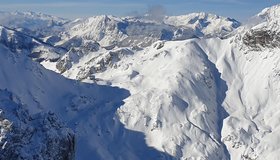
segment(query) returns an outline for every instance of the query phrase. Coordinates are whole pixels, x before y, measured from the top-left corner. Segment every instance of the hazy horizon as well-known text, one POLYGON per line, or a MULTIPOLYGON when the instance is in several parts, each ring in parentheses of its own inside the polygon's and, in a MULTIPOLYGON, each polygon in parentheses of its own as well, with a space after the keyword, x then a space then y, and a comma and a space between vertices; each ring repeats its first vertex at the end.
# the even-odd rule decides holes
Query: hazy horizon
POLYGON ((190 0, 186 2, 182 2, 178 0, 171 1, 163 0, 159 2, 155 0, 145 0, 141 1, 129 0, 131 1, 125 0, 120 1, 106 0, 101 1, 93 0, 83 0, 79 2, 72 0, 68 1, 62 0, 57 1, 51 0, 47 2, 40 0, 30 0, 23 2, 19 0, 12 0, 8 2, 0 2, 0 11, 18 11, 22 12, 27 11, 39 12, 42 13, 70 19, 81 18, 98 15, 113 15, 117 16, 140 15, 145 13, 150 8, 154 6, 159 6, 164 8, 166 15, 181 15, 196 12, 203 12, 216 14, 221 16, 230 17, 240 21, 245 21, 265 8, 280 3, 280 0, 270 0, 266 1, 260 0, 247 0, 246 2, 239 0, 190 0))

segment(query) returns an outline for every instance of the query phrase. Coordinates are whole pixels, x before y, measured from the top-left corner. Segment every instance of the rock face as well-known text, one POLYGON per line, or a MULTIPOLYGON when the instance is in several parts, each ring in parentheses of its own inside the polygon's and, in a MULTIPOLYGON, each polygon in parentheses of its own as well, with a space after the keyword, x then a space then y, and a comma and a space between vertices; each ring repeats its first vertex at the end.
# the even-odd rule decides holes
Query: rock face
POLYGON ((1 110, 0 115, 0 127, 1 131, 0 138, 0 159, 8 159, 19 160, 23 159, 38 160, 42 160, 46 159, 53 160, 70 160, 74 159, 75 151, 75 137, 73 132, 62 124, 55 115, 54 113, 39 113, 34 115, 30 115, 23 105, 22 106, 17 98, 13 94, 9 92, 4 90, 0 90, 0 106, 1 110))
POLYGON ((260 29, 256 30, 252 30, 246 33, 243 38, 243 43, 253 50, 260 50, 260 49, 265 47, 269 48, 273 48, 280 47, 280 33, 275 31, 267 30, 263 30, 260 29))
POLYGON ((280 5, 276 5, 265 9, 252 19, 258 23, 254 25, 244 34, 243 39, 243 43, 252 50, 256 51, 260 50, 264 48, 268 48, 271 49, 280 47, 280 18, 280 5))

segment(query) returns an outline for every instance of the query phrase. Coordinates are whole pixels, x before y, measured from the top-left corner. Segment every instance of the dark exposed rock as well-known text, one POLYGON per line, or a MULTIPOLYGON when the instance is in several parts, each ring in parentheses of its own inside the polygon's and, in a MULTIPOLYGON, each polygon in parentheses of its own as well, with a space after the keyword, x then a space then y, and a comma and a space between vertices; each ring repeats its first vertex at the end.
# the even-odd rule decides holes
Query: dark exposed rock
POLYGON ((120 49, 118 50, 108 52, 105 56, 101 57, 103 58, 97 57, 92 59, 88 62, 85 64, 89 64, 93 62, 94 62, 98 65, 91 67, 91 74, 96 73, 102 72, 106 70, 107 67, 114 67, 114 64, 119 61, 120 61, 121 58, 128 55, 132 55, 134 53, 131 50, 127 49, 120 49))
POLYGON ((153 45, 153 48, 156 48, 157 50, 162 48, 163 46, 164 48, 164 41, 160 41, 156 43, 153 45))
POLYGON ((3 27, 1 28, 0 39, 0 43, 4 45, 12 51, 15 52, 18 50, 29 50, 36 45, 33 41, 32 43, 32 38, 28 38, 23 34, 10 32, 9 30, 3 27))
POLYGON ((268 30, 262 29, 258 29, 256 30, 251 30, 246 33, 243 38, 243 43, 251 49, 254 50, 261 50, 261 48, 275 48, 280 47, 280 33, 275 31, 268 30))
POLYGON ((14 101, 14 95, 6 91, 0 90, 0 106, 1 110, 0 115, 0 127, 1 131, 0 138, 0 159, 15 160, 21 160, 25 159, 34 160, 70 160, 74 159, 75 147, 75 138, 74 134, 70 129, 66 128, 62 122, 60 122, 54 113, 39 113, 34 115, 30 115, 28 111, 23 108, 25 107, 14 101))
POLYGON ((56 68, 61 72, 59 73, 63 73, 67 70, 70 69, 72 65, 71 60, 67 57, 62 59, 60 59, 56 64, 56 68))

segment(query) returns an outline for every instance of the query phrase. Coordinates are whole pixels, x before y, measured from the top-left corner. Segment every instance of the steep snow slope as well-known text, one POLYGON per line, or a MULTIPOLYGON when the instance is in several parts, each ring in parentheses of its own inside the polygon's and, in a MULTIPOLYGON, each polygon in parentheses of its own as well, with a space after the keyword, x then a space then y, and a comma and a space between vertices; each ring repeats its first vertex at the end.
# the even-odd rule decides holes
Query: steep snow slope
POLYGON ((43 61, 55 61, 59 59, 61 55, 62 55, 66 52, 65 49, 61 48, 57 48, 45 43, 40 40, 36 38, 9 28, 2 26, 0 26, 0 43, 7 47, 10 51, 27 55, 32 58, 32 59, 40 62, 43 61))
POLYGON ((220 56, 211 56, 216 63, 222 74, 222 78, 226 80, 229 87, 224 105, 230 116, 225 121, 223 129, 223 138, 231 154, 231 159, 279 159, 279 151, 280 147, 278 142, 279 140, 279 117, 278 113, 279 99, 279 62, 280 58, 279 54, 279 43, 277 43, 279 28, 273 28, 272 23, 276 27, 280 16, 279 5, 261 11, 260 15, 267 15, 266 20, 250 30, 240 33, 232 39, 232 45, 229 40, 221 43, 213 42, 208 46, 210 55, 214 53, 212 46, 220 47, 225 46, 231 46, 230 48, 219 51, 220 56), (250 41, 242 44, 237 43, 245 39, 250 41), (253 33, 251 37, 247 37, 248 33, 253 33), (251 47, 257 44, 257 49, 251 47), (264 31, 266 34, 258 34, 264 31), (260 39, 260 35, 264 39, 260 39))
POLYGON ((54 113, 39 113, 34 115, 30 115, 26 109, 29 106, 24 106, 20 103, 18 98, 14 95, 6 90, 0 90, 0 127, 1 131, 0 136, 0 159, 49 159, 51 160, 74 159, 75 151, 75 137, 73 133, 70 129, 65 127, 65 125, 58 120, 54 113))
POLYGON ((220 79, 218 71, 213 63, 208 60, 207 56, 197 43, 198 39, 179 42, 157 42, 150 47, 130 55, 123 55, 117 62, 111 59, 114 63, 108 62, 115 67, 104 68, 101 72, 94 72, 95 63, 86 63, 93 60, 86 55, 81 61, 63 74, 71 78, 75 78, 89 74, 94 75, 93 79, 89 76, 83 81, 102 83, 116 85, 130 90, 131 96, 126 99, 124 104, 117 112, 121 121, 127 127, 132 130, 144 132, 147 139, 147 144, 157 149, 168 153, 179 159, 191 158, 210 159, 228 159, 227 151, 221 141, 221 134, 222 120, 224 113, 220 103, 224 97, 226 87, 224 81, 220 79), (80 70, 86 73, 81 74, 80 70))
POLYGON ((195 39, 181 42, 166 42, 162 48, 150 47, 140 52, 137 52, 134 56, 125 58, 118 63, 119 67, 106 70, 106 72, 95 74, 96 78, 108 81, 114 85, 121 86, 129 89, 132 95, 125 100, 125 104, 118 110, 118 115, 121 120, 129 129, 144 132, 147 138, 147 144, 152 146, 161 151, 165 151, 178 159, 227 159, 227 152, 220 140, 221 119, 223 116, 222 108, 220 108, 219 100, 223 100, 224 83, 224 81, 219 78, 219 74, 214 65, 208 60, 207 56, 198 45, 195 39))
POLYGON ((240 50, 241 47, 235 44, 231 44, 230 40, 217 42, 216 40, 210 40, 206 46, 206 51, 209 55, 210 59, 214 62, 221 73, 223 79, 227 82, 228 90, 224 102, 222 104, 229 115, 224 121, 222 132, 222 141, 226 144, 232 159, 279 159, 279 151, 280 147, 278 143, 279 139, 279 119, 277 108, 279 105, 279 62, 280 58, 278 54, 279 49, 266 49, 259 51, 249 51, 240 50))
POLYGON ((137 54, 132 58, 125 59, 119 63, 121 67, 101 73, 95 75, 97 79, 108 81, 114 85, 121 86, 130 90, 132 95, 125 100, 125 104, 117 111, 121 120, 128 128, 139 131, 144 132, 147 137, 147 143, 156 148, 167 152, 178 158, 233 159, 279 159, 279 120, 278 110, 279 100, 279 61, 278 48, 259 51, 250 51, 242 50, 240 46, 234 42, 235 37, 227 40, 212 39, 206 40, 195 40, 173 43, 168 41, 160 51, 151 50, 137 54), (209 60, 204 59, 207 55, 221 73, 221 78, 209 60), (226 149, 222 148, 225 143, 226 149), (201 57, 201 53, 206 55, 201 57))
MULTIPOLYGON (((119 121, 115 114, 116 111, 121 104, 123 104, 123 99, 130 95, 126 90, 115 87, 101 86, 94 84, 87 84, 76 81, 66 79, 58 74, 47 70, 38 64, 31 61, 26 55, 19 53, 14 53, 1 44, 0 49, 0 62, 1 66, 0 71, 0 89, 6 89, 18 97, 20 104, 32 115, 41 112, 46 112, 50 111, 54 113, 64 121, 66 125, 74 131, 76 140, 75 154, 77 159, 88 159, 88 157, 96 159, 159 159, 172 159, 172 157, 166 153, 158 151, 153 148, 146 145, 144 136, 142 133, 129 130, 124 127, 119 121)), ((26 157, 32 155, 27 153, 26 157)), ((26 141, 33 144, 33 141, 26 141)))
MULTIPOLYGON (((279 36, 279 5, 264 10, 256 16, 262 20, 255 23, 241 28, 225 39, 216 38, 202 39, 197 38, 181 41, 170 41, 169 33, 177 32, 178 27, 143 20, 123 19, 110 16, 100 16, 69 23, 68 29, 61 35, 65 41, 47 39, 58 46, 66 47, 69 51, 61 57, 58 62, 44 62, 43 65, 58 72, 69 78, 97 84, 86 84, 78 81, 68 80, 32 62, 23 54, 10 52, 10 48, 1 47, 0 89, 7 89, 18 96, 22 103, 27 105, 32 114, 50 110, 58 114, 75 133, 77 138, 77 159, 86 159, 90 157, 97 159, 229 159, 236 160, 269 159, 279 159, 279 118, 278 112, 280 89, 279 79, 280 75, 279 36), (100 84, 108 84, 128 89, 124 90, 116 87, 100 86, 100 84), (144 32, 136 32, 140 27, 144 32), (166 38, 159 41, 162 34, 166 38), (153 40, 143 38, 151 36, 153 40), (141 45, 147 41, 149 45, 141 45), (135 40, 139 35, 141 39, 135 40), (139 45, 143 48, 133 46, 139 45), (128 43, 123 43, 128 39, 128 43)), ((204 37, 208 33, 217 31, 223 36, 239 25, 236 21, 205 14, 194 14, 189 16, 173 17, 172 23, 178 19, 185 21, 188 30, 194 28, 199 30, 204 37), (224 28, 219 25, 229 26, 224 28)), ((197 32, 186 32, 188 34, 197 32)))
POLYGON ((279 46, 278 11, 279 5, 260 12, 259 16, 264 19, 253 26, 242 27, 234 35, 223 40, 218 38, 200 39, 172 42, 158 41, 151 46, 139 51, 128 48, 115 49, 111 52, 103 50, 83 56, 71 67, 62 74, 67 77, 78 79, 82 76, 81 81, 92 82, 117 86, 128 89, 131 94, 117 111, 119 119, 127 128, 145 133, 148 145, 170 154, 179 159, 191 158, 204 159, 242 159, 246 160, 253 159, 279 159, 279 124, 277 107, 279 103, 279 57, 279 46), (118 50, 129 50, 128 54, 113 54, 118 50))

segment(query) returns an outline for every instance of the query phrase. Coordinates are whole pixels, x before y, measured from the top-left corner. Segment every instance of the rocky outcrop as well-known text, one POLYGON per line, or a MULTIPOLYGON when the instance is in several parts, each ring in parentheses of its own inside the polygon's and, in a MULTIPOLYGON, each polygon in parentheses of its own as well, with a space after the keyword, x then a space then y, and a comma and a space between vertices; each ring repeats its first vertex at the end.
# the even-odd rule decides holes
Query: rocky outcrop
POLYGON ((242 41, 245 45, 249 47, 250 50, 258 51, 264 49, 268 49, 279 48, 280 46, 280 16, 280 5, 276 5, 265 9, 254 17, 252 19, 252 28, 245 33, 243 37, 243 41, 242 41))
POLYGON ((254 50, 259 50, 262 48, 273 48, 280 47, 280 33, 275 31, 268 30, 262 29, 259 29, 255 30, 251 30, 246 33, 245 34, 243 38, 243 43, 251 49, 254 50))
POLYGON ((0 106, 1 110, 0 115, 0 127, 1 131, 0 136, 0 159, 7 159, 20 160, 24 159, 35 160, 69 160, 74 159, 75 147, 75 138, 74 133, 63 125, 54 113, 40 113, 33 115, 31 115, 13 94, 7 91, 0 90, 0 106))
POLYGON ((94 74, 99 73, 106 71, 107 68, 117 68, 118 66, 117 62, 118 63, 123 57, 126 57, 134 54, 135 53, 131 50, 126 48, 121 48, 123 49, 118 49, 110 51, 107 52, 102 55, 101 55, 94 57, 88 61, 86 63, 85 61, 84 67, 81 68, 77 75, 76 79, 81 80, 85 80, 83 79, 90 78, 91 80, 95 80, 94 75, 94 74))

